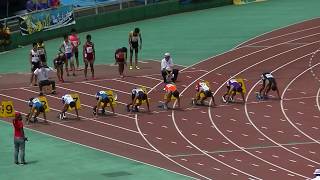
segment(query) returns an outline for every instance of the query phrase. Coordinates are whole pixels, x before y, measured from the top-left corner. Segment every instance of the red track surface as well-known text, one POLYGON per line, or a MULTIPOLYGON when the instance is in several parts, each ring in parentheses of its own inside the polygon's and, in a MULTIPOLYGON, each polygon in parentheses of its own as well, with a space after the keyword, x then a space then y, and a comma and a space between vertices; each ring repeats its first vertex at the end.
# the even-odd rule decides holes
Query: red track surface
MULTIPOLYGON (((307 179, 320 164, 319 101, 319 71, 320 19, 314 19, 257 37, 222 55, 205 60, 190 67, 184 68, 179 75, 178 87, 182 93, 182 100, 183 110, 176 110, 164 111, 156 107, 163 96, 160 75, 151 75, 158 71, 159 63, 151 61, 143 64, 144 70, 129 72, 134 76, 126 77, 122 82, 110 75, 115 74, 115 70, 110 70, 109 80, 102 80, 58 84, 58 95, 47 97, 52 110, 48 115, 50 125, 38 124, 28 127, 36 130, 95 148, 156 166, 199 179, 307 179), (117 115, 94 118, 91 114, 91 106, 95 104, 94 94, 100 89, 112 89, 117 92, 120 102, 116 108, 117 115), (151 100, 152 113, 127 114, 124 104, 130 100, 129 91, 138 84, 147 86, 151 100), (265 71, 272 71, 277 79, 283 100, 271 99, 267 101, 256 101, 254 92, 259 90, 259 80, 260 74, 265 71), (238 103, 224 104, 219 101, 221 96, 225 91, 225 82, 232 77, 244 77, 247 88, 247 104, 238 103), (82 105, 80 112, 81 120, 59 121, 56 116, 61 107, 60 100, 61 94, 75 92, 80 94, 82 105), (208 80, 212 86, 218 106, 214 108, 190 106, 190 99, 194 94, 194 83, 200 79, 208 80)), ((37 88, 19 88, 23 83, 19 83, 14 85, 6 84, 11 89, 1 89, 0 98, 14 101, 15 110, 27 112, 25 100, 38 94, 37 88)), ((101 77, 106 72, 101 70, 101 77)))

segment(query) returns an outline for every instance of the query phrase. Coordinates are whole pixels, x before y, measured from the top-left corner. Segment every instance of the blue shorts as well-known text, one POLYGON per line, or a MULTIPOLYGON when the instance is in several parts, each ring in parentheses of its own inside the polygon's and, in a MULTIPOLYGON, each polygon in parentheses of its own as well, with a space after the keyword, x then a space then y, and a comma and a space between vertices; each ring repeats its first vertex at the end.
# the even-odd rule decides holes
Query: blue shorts
POLYGON ((71 53, 65 53, 66 59, 69 60, 73 57, 73 54, 71 53))
POLYGON ((34 103, 32 107, 33 107, 38 111, 39 111, 43 108, 43 104, 39 102, 35 102, 37 103, 34 103))

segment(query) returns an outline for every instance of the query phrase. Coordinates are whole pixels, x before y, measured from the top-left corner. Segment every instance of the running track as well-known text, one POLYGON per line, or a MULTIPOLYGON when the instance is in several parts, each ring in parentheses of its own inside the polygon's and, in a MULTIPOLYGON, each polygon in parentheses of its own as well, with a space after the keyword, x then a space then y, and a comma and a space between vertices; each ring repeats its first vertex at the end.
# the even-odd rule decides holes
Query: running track
MULTIPOLYGON (((144 71, 135 71, 123 80, 116 78, 115 67, 105 72, 106 67, 100 68, 100 79, 91 81, 81 81, 56 85, 59 95, 47 96, 51 110, 48 114, 50 125, 40 124, 29 125, 29 128, 102 151, 107 152, 148 164, 197 179, 271 179, 307 179, 311 177, 314 169, 320 167, 320 135, 319 131, 320 111, 319 97, 320 91, 319 63, 320 55, 320 19, 313 19, 265 34, 250 40, 223 54, 202 61, 189 67, 183 67, 179 76, 178 88, 182 94, 182 110, 174 109, 166 112, 156 107, 163 98, 161 76, 157 74, 159 67, 159 62, 147 61, 143 64, 144 71), (96 103, 94 95, 98 90, 113 89, 118 95, 119 100, 116 110, 117 114, 94 118, 91 114, 92 105, 96 103), (151 101, 151 113, 130 114, 125 111, 125 105, 130 99, 130 90, 137 85, 143 85, 147 87, 151 101), (61 121, 56 118, 58 112, 61 108, 60 96, 65 93, 76 92, 80 94, 82 105, 80 112, 81 120, 73 120, 61 121), (246 104, 242 104, 239 98, 236 103, 224 104, 220 100, 225 91, 225 82, 232 77, 243 77, 247 87, 246 104), (208 80, 215 95, 217 107, 191 107, 190 98, 195 94, 194 83, 201 79, 208 80), (267 101, 258 102, 255 98, 255 92, 260 88, 260 74, 265 71, 272 71, 277 79, 282 99, 278 100, 273 92, 270 93, 273 97, 267 101), (107 72, 109 79, 102 79, 107 72)), ((22 83, 10 84, 0 90, 1 100, 5 99, 14 101, 15 109, 27 113, 26 99, 38 94, 37 88, 31 87, 22 87, 22 83)))

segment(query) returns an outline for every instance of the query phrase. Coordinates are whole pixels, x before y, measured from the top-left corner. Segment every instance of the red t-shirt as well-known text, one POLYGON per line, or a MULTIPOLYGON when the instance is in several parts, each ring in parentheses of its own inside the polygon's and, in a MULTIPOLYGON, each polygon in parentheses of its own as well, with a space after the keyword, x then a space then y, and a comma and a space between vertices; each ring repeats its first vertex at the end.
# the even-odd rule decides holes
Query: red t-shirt
POLYGON ((125 52, 123 52, 121 48, 119 49, 117 49, 115 53, 116 59, 118 62, 123 62, 125 59, 125 52))
POLYGON ((94 44, 91 42, 86 42, 84 46, 85 55, 84 53, 84 55, 86 59, 90 61, 93 60, 94 56, 94 44))
POLYGON ((17 119, 13 120, 14 132, 14 137, 19 138, 19 137, 23 137, 22 128, 23 130, 23 122, 19 120, 15 120, 17 119))
POLYGON ((77 35, 75 34, 73 34, 69 36, 69 39, 74 47, 78 47, 79 45, 79 39, 77 35))

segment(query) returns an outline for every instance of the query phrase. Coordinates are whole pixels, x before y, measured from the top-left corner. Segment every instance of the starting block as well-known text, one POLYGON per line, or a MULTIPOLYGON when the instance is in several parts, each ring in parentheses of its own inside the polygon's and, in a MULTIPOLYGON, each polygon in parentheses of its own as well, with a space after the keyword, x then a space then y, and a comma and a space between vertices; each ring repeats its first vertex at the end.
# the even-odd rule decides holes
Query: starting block
MULTIPOLYGON (((76 104, 76 108, 79 109, 81 108, 81 104, 79 95, 76 93, 72 94, 70 94, 74 100, 76 104)), ((75 109, 73 108, 72 108, 69 106, 68 110, 69 112, 75 109)))
POLYGON ((0 117, 15 117, 15 112, 14 108, 13 103, 12 101, 3 101, 2 100, 1 105, 0 117))
MULTIPOLYGON (((114 107, 115 105, 116 107, 117 101, 116 103, 117 98, 117 94, 110 90, 106 90, 108 91, 105 91, 109 98, 109 99, 114 107)), ((104 106, 104 103, 101 103, 101 106, 104 106)), ((111 105, 108 103, 107 106, 108 107, 111 105)))
POLYGON ((46 85, 48 86, 43 86, 43 93, 46 94, 51 94, 52 92, 52 85, 46 85))
POLYGON ((49 112, 50 110, 50 108, 47 100, 45 96, 41 96, 37 98, 42 102, 42 103, 44 106, 45 112, 49 112))

